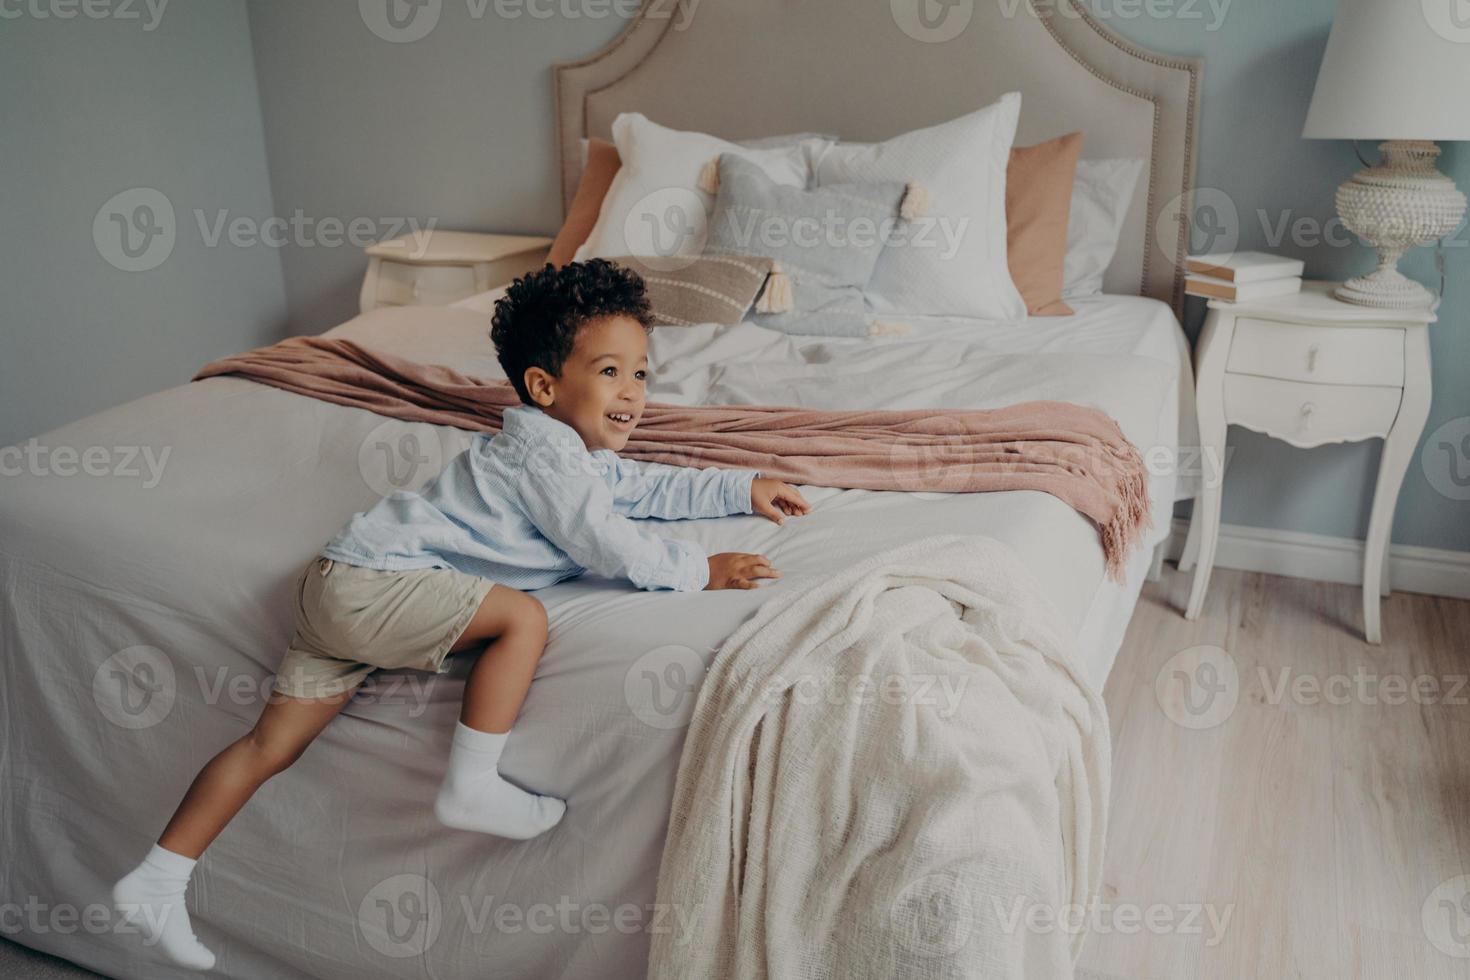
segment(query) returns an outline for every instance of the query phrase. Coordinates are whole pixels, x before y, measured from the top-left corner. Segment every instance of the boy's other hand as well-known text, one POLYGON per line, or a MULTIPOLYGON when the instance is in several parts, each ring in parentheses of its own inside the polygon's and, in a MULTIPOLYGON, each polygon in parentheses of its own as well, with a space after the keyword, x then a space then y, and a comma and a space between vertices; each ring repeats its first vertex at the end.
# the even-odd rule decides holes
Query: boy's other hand
POLYGON ((720 553, 709 556, 709 583, 705 590, 738 589, 755 589, 757 579, 774 579, 780 577, 780 573, 773 568, 765 557, 757 554, 735 553, 720 553))
POLYGON ((757 478, 752 482, 751 497, 752 508, 755 513, 766 517, 779 525, 784 523, 785 517, 805 515, 809 512, 810 506, 796 488, 788 484, 777 480, 765 478, 757 478))

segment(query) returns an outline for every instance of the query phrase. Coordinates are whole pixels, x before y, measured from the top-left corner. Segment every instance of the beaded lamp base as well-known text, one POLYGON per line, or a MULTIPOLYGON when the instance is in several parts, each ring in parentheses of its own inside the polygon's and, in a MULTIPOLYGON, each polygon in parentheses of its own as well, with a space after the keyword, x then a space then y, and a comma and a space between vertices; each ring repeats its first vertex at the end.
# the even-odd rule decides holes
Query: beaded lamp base
POLYGON ((1432 243, 1448 234, 1457 227, 1466 210, 1466 198, 1434 164, 1441 151, 1433 141, 1405 140, 1380 143, 1384 158, 1380 164, 1360 171, 1339 187, 1336 198, 1337 210, 1346 227, 1379 250, 1380 263, 1375 272, 1349 280, 1335 291, 1336 298, 1360 305, 1393 308, 1428 307, 1434 298, 1427 288, 1398 272, 1398 261, 1408 248, 1432 243))

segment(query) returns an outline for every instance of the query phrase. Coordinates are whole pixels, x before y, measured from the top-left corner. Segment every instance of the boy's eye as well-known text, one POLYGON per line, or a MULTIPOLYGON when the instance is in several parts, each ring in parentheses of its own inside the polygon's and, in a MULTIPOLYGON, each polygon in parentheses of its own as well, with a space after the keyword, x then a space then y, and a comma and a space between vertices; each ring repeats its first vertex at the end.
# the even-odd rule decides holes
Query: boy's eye
POLYGON ((635 378, 640 381, 646 381, 648 376, 648 370, 639 370, 635 372, 635 378))
POLYGON ((605 376, 612 377, 616 377, 616 368, 611 366, 603 368, 600 373, 605 376))

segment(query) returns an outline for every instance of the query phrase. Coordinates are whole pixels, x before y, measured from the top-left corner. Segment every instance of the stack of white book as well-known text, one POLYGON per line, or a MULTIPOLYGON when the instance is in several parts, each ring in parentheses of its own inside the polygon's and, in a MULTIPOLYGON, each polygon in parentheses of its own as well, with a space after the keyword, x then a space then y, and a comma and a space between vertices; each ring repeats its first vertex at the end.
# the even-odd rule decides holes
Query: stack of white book
POLYGON ((1294 293, 1300 291, 1304 260, 1287 258, 1262 252, 1247 251, 1228 253, 1213 253, 1187 257, 1186 294, 1239 302, 1244 302, 1294 293))

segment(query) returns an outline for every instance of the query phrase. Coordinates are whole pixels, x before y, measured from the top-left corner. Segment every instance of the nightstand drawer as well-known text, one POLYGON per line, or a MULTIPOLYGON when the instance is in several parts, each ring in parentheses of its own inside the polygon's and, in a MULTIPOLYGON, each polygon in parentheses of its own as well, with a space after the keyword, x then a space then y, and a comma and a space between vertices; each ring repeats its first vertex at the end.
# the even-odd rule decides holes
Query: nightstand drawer
POLYGON ((1237 320, 1226 368, 1229 372, 1329 385, 1367 385, 1402 386, 1404 373, 1404 332, 1398 329, 1306 325, 1242 317, 1237 320))
POLYGON ((1386 436, 1397 417, 1402 391, 1396 387, 1321 385, 1226 373, 1224 380, 1225 420, 1278 438, 1300 447, 1386 436))
POLYGON ((474 294, 476 290, 475 268, 468 266, 418 266, 384 260, 380 265, 375 299, 378 305, 393 306, 428 305, 446 305, 474 294))

